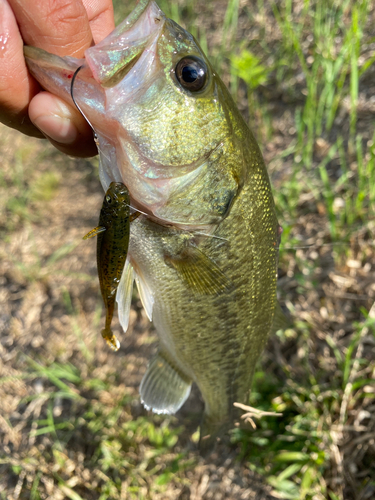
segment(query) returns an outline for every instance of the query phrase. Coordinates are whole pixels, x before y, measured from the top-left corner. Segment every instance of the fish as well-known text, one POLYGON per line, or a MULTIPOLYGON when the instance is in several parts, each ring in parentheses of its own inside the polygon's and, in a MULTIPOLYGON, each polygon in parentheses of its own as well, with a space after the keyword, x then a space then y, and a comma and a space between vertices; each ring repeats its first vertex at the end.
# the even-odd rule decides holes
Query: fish
POLYGON ((132 206, 143 213, 131 224, 128 258, 120 283, 122 292, 117 295, 120 322, 126 331, 132 286, 135 280, 145 312, 155 325, 159 339, 158 350, 149 363, 140 386, 140 398, 146 408, 161 414, 175 414, 188 398, 193 382, 199 387, 205 407, 200 427, 200 448, 207 451, 228 431, 239 416, 234 403, 247 404, 255 367, 271 333, 283 326, 283 317, 276 295, 278 252, 280 233, 269 177, 259 146, 222 81, 193 36, 163 13, 153 0, 140 0, 130 15, 105 39, 85 52, 84 58, 59 57, 33 47, 25 47, 25 56, 30 72, 45 89, 61 97, 71 104, 70 83, 73 75, 81 66, 74 83, 74 100, 95 131, 100 161, 99 177, 105 191, 112 182, 123 182, 128 187, 132 206))
POLYGON ((117 290, 121 281, 121 277, 125 266, 128 251, 130 232, 130 222, 137 217, 138 213, 130 214, 130 198, 128 189, 123 183, 115 182, 111 182, 106 192, 104 197, 99 219, 99 225, 86 234, 82 239, 87 239, 97 236, 97 264, 100 288, 106 311, 105 327, 102 331, 102 336, 112 350, 117 351, 121 344, 111 330, 111 325, 113 317, 117 290))

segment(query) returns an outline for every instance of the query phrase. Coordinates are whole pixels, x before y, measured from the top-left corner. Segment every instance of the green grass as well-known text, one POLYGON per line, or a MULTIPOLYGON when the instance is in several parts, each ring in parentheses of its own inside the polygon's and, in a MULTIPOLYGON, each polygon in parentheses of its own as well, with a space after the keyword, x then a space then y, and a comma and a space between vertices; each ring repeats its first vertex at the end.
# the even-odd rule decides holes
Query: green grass
POLYGON ((80 466, 75 472, 84 498, 100 490, 99 499, 119 499, 125 481, 128 494, 127 498, 136 499, 142 497, 145 484, 152 482, 150 492, 162 492, 173 476, 175 481, 178 475, 186 469, 194 467, 194 460, 187 457, 187 451, 175 452, 174 449, 183 428, 172 425, 174 417, 164 418, 156 416, 131 418, 131 404, 135 398, 128 391, 117 393, 117 397, 110 398, 113 381, 93 376, 94 365, 89 363, 89 371, 83 376, 75 366, 69 363, 64 364, 55 362, 47 366, 44 360, 40 362, 28 358, 29 372, 23 378, 42 381, 46 387, 45 391, 24 399, 21 404, 40 401, 45 402, 42 417, 33 421, 28 437, 37 443, 46 438, 49 445, 42 456, 25 457, 22 461, 11 457, 0 459, 0 464, 8 464, 12 466, 13 473, 19 477, 24 471, 39 471, 31 488, 31 495, 38 499, 36 483, 50 475, 58 482, 60 490, 69 498, 81 498, 65 478, 69 477, 73 463, 71 457, 78 454, 73 451, 86 442, 89 449, 84 455, 80 451, 81 463, 86 469, 86 480, 80 476, 80 466), (61 405, 70 405, 69 417, 65 412, 61 417, 61 405))
MULTIPOLYGON (((293 2, 270 3, 282 37, 271 75, 264 62, 272 50, 263 43, 255 55, 243 48, 239 56, 232 57, 231 62, 246 85, 249 97, 266 83, 266 76, 279 82, 293 80, 293 73, 299 71, 303 75, 301 92, 303 97, 295 96, 295 137, 292 141, 287 154, 280 155, 280 159, 288 156, 291 166, 290 176, 275 191, 275 199, 284 229, 283 242, 292 247, 302 243, 292 238, 294 225, 303 210, 299 208, 301 194, 310 193, 310 210, 323 213, 327 226, 325 241, 339 243, 336 252, 337 265, 341 262, 340 256, 348 255, 349 241, 374 218, 374 126, 371 127, 370 140, 366 140, 357 132, 358 116, 357 110, 360 79, 374 62, 373 56, 361 63, 360 54, 370 7, 370 2, 304 2, 299 16, 293 15, 293 2), (334 125, 344 101, 348 102, 348 126, 340 127, 334 125), (322 158, 318 158, 315 149, 320 137, 328 145, 322 158), (249 76, 243 74, 248 64, 249 76)), ((374 397, 374 393, 362 391, 373 383, 370 375, 375 363, 362 357, 361 337, 368 333, 368 324, 373 331, 373 320, 364 319, 352 325, 351 341, 344 351, 336 343, 333 337, 327 334, 325 341, 335 358, 335 367, 330 367, 336 375, 327 382, 323 360, 308 348, 313 326, 296 324, 293 337, 301 351, 300 362, 306 366, 301 374, 291 367, 284 369, 284 376, 280 381, 263 368, 257 372, 250 405, 266 410, 283 411, 283 417, 261 421, 257 432, 234 431, 232 439, 241 445, 243 459, 249 461, 249 466, 260 472, 284 499, 344 498, 343 489, 327 487, 327 480, 334 461, 333 453, 337 443, 337 428, 342 429, 348 420, 347 408, 353 409, 361 400, 374 397), (316 373, 311 373, 309 359, 315 358, 316 373)), ((294 274, 303 296, 312 289, 307 280, 313 278, 317 264, 300 261, 293 250, 281 249, 281 266, 293 259, 304 272, 294 274)), ((286 333, 280 335, 281 345, 290 342, 286 333)), ((285 88, 291 96, 296 90, 285 88)), ((369 312, 364 308, 362 319, 369 312)))
POLYGON ((302 375, 296 367, 288 366, 283 368, 284 373, 281 379, 263 369, 257 372, 250 402, 251 406, 268 411, 282 412, 282 417, 261 419, 256 432, 239 430, 232 431, 232 441, 241 445, 241 458, 247 460, 250 467, 265 476, 267 480, 283 498, 292 500, 336 498, 331 490, 327 489, 325 477, 330 471, 333 451, 337 443, 337 434, 348 421, 347 408, 355 406, 363 398, 375 398, 375 391, 367 392, 373 381, 365 375, 371 373, 366 359, 362 358, 363 352, 361 341, 370 328, 375 337, 374 320, 370 318, 356 324, 352 340, 346 351, 342 352, 332 337, 327 336, 326 341, 335 358, 334 377, 328 381, 323 356, 318 360, 319 368, 316 373, 309 373, 309 358, 315 355, 309 348, 309 339, 312 333, 306 330, 306 325, 299 325, 303 334, 297 339, 296 330, 279 335, 281 344, 289 342, 291 337, 297 341, 305 371, 302 375))
POLYGON ((41 171, 33 167, 43 162, 47 154, 38 147, 33 147, 27 144, 17 150, 8 169, 2 170, 0 177, 0 184, 4 194, 0 202, 0 206, 1 212, 4 216, 0 224, 0 231, 5 230, 10 232, 18 228, 22 223, 40 221, 44 203, 52 199, 56 194, 60 181, 60 176, 58 172, 54 171, 41 171), (32 164, 31 158, 32 158, 36 164, 32 164))

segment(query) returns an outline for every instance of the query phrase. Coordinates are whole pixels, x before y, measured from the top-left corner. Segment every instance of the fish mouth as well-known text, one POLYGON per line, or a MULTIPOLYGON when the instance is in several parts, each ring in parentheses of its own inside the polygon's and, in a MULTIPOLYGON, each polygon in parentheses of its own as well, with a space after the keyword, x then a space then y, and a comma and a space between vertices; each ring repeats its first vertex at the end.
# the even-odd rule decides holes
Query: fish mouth
POLYGON ((162 30, 166 17, 153 0, 140 0, 130 15, 108 36, 101 42, 85 51, 85 58, 92 72, 94 78, 103 88, 111 88, 118 84, 129 73, 153 38, 157 37, 162 30))

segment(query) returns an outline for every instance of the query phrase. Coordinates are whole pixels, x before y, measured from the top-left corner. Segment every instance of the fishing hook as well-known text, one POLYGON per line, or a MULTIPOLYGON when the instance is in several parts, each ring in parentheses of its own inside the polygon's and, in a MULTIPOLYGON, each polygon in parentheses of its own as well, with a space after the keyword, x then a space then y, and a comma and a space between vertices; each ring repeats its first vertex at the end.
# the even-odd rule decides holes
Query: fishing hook
POLYGON ((99 143, 97 135, 91 123, 83 112, 82 110, 76 101, 74 97, 73 89, 74 87, 74 83, 77 75, 80 70, 82 69, 83 65, 82 65, 78 67, 74 73, 71 81, 70 92, 73 102, 79 111, 85 119, 91 128, 93 132, 94 136, 94 140, 99 150, 99 143))

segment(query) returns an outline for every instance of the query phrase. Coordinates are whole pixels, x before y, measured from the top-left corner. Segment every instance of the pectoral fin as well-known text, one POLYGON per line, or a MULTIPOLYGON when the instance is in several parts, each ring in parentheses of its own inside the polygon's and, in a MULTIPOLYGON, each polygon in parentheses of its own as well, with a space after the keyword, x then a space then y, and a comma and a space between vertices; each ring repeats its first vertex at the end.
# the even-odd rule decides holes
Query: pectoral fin
POLYGON ((97 227, 96 227, 87 233, 83 238, 85 240, 93 237, 96 236, 101 233, 107 230, 106 229, 104 226, 99 226, 97 227))
POLYGON ((120 323, 125 333, 127 331, 129 324, 129 320, 133 287, 134 275, 133 267, 127 259, 126 261, 117 291, 116 300, 118 304, 118 314, 120 323))
POLYGON ((145 408, 159 414, 173 414, 179 410, 189 396, 191 388, 191 381, 178 372, 165 358, 160 351, 150 362, 141 383, 140 390, 141 401, 145 408))
POLYGON ((195 246, 189 246, 184 248, 182 252, 176 256, 165 256, 165 261, 174 268, 182 280, 195 295, 219 295, 233 288, 233 284, 225 275, 216 264, 195 246))

